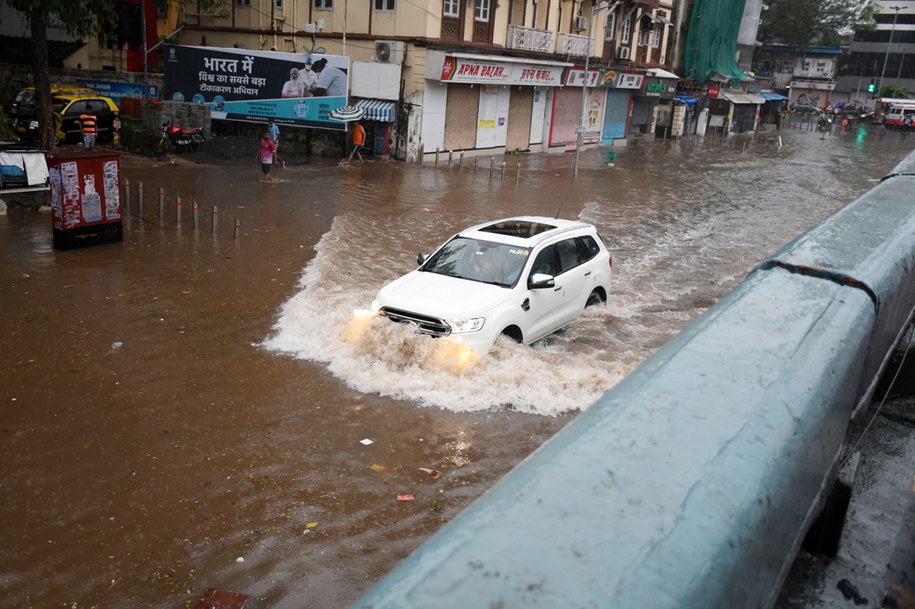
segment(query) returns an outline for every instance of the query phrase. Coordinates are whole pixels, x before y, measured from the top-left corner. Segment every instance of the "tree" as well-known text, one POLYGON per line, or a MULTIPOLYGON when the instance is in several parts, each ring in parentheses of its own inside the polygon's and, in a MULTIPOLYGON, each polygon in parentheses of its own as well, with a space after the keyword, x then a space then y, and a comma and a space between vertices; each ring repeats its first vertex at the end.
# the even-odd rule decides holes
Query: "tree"
POLYGON ((889 85, 881 87, 879 94, 880 97, 903 99, 908 99, 909 97, 906 87, 895 85, 889 85))
POLYGON ((100 30, 99 22, 117 23, 117 18, 113 8, 115 3, 108 0, 9 0, 9 5, 26 16, 30 26, 31 40, 33 82, 36 92, 39 128, 39 146, 50 150, 54 143, 54 125, 51 112, 50 85, 48 71, 48 23, 52 15, 56 15, 65 26, 70 34, 84 37, 97 35, 100 30))
POLYGON ((781 44, 802 48, 815 45, 830 46, 838 46, 843 35, 851 34, 854 30, 871 25, 873 10, 870 0, 769 0, 768 9, 762 12, 758 34, 759 41, 765 44, 781 44))

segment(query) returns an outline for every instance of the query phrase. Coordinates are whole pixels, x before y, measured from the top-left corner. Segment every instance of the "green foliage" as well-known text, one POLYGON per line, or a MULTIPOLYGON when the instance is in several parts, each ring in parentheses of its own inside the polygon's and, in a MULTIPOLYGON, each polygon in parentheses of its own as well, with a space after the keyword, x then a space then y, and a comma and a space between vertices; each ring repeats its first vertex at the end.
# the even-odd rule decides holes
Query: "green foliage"
POLYGON ((186 3, 193 2, 199 2, 199 4, 201 11, 219 18, 227 18, 231 15, 230 4, 231 0, 182 0, 186 3))
POLYGON ((909 99, 909 96, 906 87, 895 85, 889 85, 881 87, 879 94, 880 97, 903 99, 909 99))
POLYGON ((22 12, 28 17, 37 9, 46 9, 49 14, 58 16, 70 34, 83 37, 95 36, 99 31, 99 21, 117 24, 117 17, 114 9, 115 3, 108 0, 8 0, 9 5, 22 12))
POLYGON ((802 48, 812 46, 838 46, 842 36, 850 34, 856 29, 868 27, 872 22, 873 8, 869 0, 771 0, 767 3, 770 8, 762 13, 758 36, 760 42, 768 44, 781 44, 802 48))

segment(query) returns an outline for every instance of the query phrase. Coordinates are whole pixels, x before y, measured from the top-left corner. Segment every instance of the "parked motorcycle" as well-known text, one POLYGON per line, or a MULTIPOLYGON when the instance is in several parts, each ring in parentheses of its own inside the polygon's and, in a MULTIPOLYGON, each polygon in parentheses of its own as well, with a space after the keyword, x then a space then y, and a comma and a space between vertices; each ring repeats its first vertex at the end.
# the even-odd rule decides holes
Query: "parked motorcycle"
POLYGON ((205 141, 205 136, 201 127, 187 127, 171 126, 167 122, 162 125, 161 137, 156 148, 161 152, 172 150, 179 152, 184 152, 196 150, 199 145, 205 141))

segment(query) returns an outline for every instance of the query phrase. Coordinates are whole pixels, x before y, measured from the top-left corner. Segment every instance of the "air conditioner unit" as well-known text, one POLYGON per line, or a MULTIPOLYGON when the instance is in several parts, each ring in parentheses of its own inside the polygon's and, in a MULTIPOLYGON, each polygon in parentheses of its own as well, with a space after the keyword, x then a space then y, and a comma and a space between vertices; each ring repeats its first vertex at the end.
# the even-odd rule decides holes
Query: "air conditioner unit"
POLYGON ((617 54, 618 59, 622 59, 627 60, 630 58, 630 47, 620 47, 617 54))
POLYGON ((373 58, 376 62, 401 64, 404 58, 406 49, 404 41, 375 41, 375 48, 373 58))
POLYGON ((587 22, 587 17, 583 16, 575 16, 574 29, 577 32, 581 32, 587 30, 588 23, 587 22))

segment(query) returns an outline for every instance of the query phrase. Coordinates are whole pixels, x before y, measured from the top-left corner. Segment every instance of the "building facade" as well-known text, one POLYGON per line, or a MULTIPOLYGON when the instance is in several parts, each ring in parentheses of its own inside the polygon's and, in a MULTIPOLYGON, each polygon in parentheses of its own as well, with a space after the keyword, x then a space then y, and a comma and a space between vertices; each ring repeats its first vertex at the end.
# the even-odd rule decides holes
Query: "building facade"
POLYGON ((137 71, 137 49, 154 49, 160 40, 173 44, 345 56, 351 59, 350 102, 372 110, 370 119, 381 125, 379 147, 396 158, 415 162, 443 150, 490 154, 525 151, 563 151, 573 144, 583 124, 586 144, 621 142, 632 134, 654 136, 659 116, 668 117, 676 77, 669 69, 678 45, 674 0, 423 0, 194 0, 170 3, 167 9, 158 9, 148 0, 120 0, 153 14, 155 27, 140 23, 147 37, 135 32, 113 48, 91 40, 64 62, 70 68, 137 71))
POLYGON ((837 79, 836 94, 848 101, 858 101, 873 106, 871 99, 877 95, 884 86, 897 86, 905 88, 911 96, 915 91, 915 0, 875 0, 876 11, 874 18, 877 26, 873 29, 857 31, 851 44, 849 61, 837 79), (874 88, 872 95, 868 88, 874 88))

